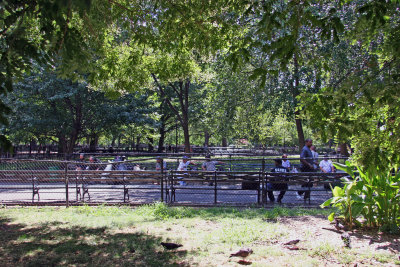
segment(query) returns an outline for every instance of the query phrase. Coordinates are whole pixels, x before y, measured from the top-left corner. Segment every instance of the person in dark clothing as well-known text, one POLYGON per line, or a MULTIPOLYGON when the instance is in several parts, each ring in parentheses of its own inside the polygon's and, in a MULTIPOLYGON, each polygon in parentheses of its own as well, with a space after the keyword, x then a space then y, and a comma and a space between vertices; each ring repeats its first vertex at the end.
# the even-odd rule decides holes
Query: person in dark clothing
MULTIPOLYGON (((306 139, 305 141, 305 145, 302 150, 300 155, 301 169, 300 167, 301 172, 315 172, 313 155, 311 151, 312 141, 311 139, 306 139)), ((298 193, 300 197, 304 194, 304 200, 309 199, 310 199, 310 191, 298 191, 298 193)), ((313 187, 312 180, 307 181, 309 182, 304 183, 301 187, 305 187, 309 188, 313 187)))
POLYGON ((85 163, 86 159, 85 161, 85 155, 82 153, 81 152, 79 159, 77 160, 78 164, 76 166, 76 170, 84 170, 88 167, 87 166, 85 163))
POLYGON ((100 170, 100 165, 96 164, 93 163, 100 163, 100 161, 96 158, 92 156, 90 156, 89 161, 89 163, 92 163, 90 164, 88 164, 87 170, 100 170))
MULTIPOLYGON (((274 191, 280 191, 277 200, 278 203, 281 203, 283 197, 288 189, 288 184, 286 183, 268 183, 267 186, 267 195, 271 202, 275 202, 275 198, 273 192, 274 191)), ((289 171, 288 169, 282 166, 282 160, 280 159, 275 159, 275 167, 271 169, 271 172, 282 173, 288 173, 289 171)), ((270 180, 277 181, 286 180, 285 174, 281 176, 276 176, 270 180)))

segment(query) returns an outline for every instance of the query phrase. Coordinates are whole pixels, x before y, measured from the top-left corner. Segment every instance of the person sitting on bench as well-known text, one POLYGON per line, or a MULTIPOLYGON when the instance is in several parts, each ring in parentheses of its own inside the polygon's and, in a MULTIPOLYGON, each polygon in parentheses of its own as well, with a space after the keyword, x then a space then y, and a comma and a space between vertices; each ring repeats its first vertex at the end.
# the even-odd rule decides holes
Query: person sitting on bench
MULTIPOLYGON (((274 183, 268 183, 267 186, 267 195, 271 202, 275 202, 275 198, 273 192, 274 191, 280 191, 277 200, 278 203, 281 203, 283 197, 288 189, 288 184, 286 183, 275 183, 276 180, 277 181, 282 180, 284 181, 286 177, 284 175, 280 176, 278 176, 271 179, 274 183)), ((275 167, 271 169, 271 172, 284 173, 288 173, 289 171, 288 169, 282 166, 282 160, 280 159, 275 159, 275 167)))

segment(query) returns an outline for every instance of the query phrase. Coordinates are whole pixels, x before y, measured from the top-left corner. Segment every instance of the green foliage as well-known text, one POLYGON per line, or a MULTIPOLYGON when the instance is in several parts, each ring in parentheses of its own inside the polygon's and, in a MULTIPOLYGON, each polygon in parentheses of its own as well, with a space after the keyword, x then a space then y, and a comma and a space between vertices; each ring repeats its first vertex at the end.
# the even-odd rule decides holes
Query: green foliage
POLYGON ((95 91, 89 88, 86 82, 72 82, 71 80, 58 78, 54 72, 47 72, 40 68, 37 73, 33 73, 22 81, 16 84, 14 92, 8 95, 6 102, 14 108, 10 118, 10 124, 6 129, 10 137, 15 143, 28 142, 34 139, 41 141, 51 140, 59 143, 59 152, 70 154, 80 138, 96 135, 111 133, 123 126, 136 124, 142 126, 153 124, 153 120, 150 116, 152 109, 146 95, 138 96, 134 94, 125 94, 113 99, 108 98, 105 92, 95 91))
MULTIPOLYGON (((336 187, 332 189, 332 198, 324 202, 320 207, 332 206, 338 208, 337 214, 343 217, 345 222, 351 226, 356 225, 365 224, 369 226, 379 226, 383 230, 387 230, 393 232, 398 232, 400 224, 399 216, 400 194, 398 193, 400 188, 400 173, 397 168, 397 165, 387 169, 377 169, 373 167, 365 168, 356 167, 347 162, 346 165, 334 164, 339 169, 345 171, 350 175, 351 179, 343 178, 344 188, 336 187)), ((333 221, 333 213, 328 217, 333 221)))

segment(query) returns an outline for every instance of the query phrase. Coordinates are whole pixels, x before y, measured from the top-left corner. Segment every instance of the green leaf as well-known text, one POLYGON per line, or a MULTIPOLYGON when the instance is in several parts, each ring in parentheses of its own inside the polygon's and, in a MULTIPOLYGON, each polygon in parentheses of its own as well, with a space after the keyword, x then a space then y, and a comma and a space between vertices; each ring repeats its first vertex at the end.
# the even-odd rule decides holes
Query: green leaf
POLYGON ((332 203, 333 199, 334 198, 331 198, 327 200, 319 206, 322 208, 327 207, 328 206, 332 203))
POLYGON ((333 212, 328 216, 328 220, 331 222, 334 221, 335 215, 335 213, 333 212))
POLYGON ((332 191, 332 195, 335 197, 342 197, 344 195, 344 191, 343 188, 341 188, 337 186, 336 185, 332 191))

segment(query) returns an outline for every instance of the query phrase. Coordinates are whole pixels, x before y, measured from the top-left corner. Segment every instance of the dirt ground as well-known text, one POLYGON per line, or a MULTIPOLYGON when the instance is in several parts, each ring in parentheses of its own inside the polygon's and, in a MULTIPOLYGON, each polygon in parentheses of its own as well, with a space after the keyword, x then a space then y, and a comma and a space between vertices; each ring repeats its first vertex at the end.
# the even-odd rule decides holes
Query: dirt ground
POLYGON ((295 246, 300 250, 291 250, 290 246, 286 246, 282 244, 277 244, 286 249, 288 254, 298 254, 300 251, 313 249, 315 254, 315 248, 318 246, 322 247, 320 256, 325 257, 325 264, 328 266, 375 266, 397 266, 400 262, 400 236, 396 235, 392 235, 380 232, 375 229, 367 230, 362 230, 354 229, 348 232, 351 238, 351 250, 343 248, 344 244, 341 238, 342 231, 337 230, 334 223, 329 222, 324 216, 307 216, 299 217, 286 217, 278 218, 276 221, 288 227, 289 233, 288 241, 298 239, 301 241, 295 246), (337 256, 347 254, 354 255, 354 259, 350 258, 348 264, 343 264, 343 260, 337 260, 337 256), (330 244, 324 248, 323 244, 330 244), (395 263, 390 263, 393 259, 395 263))

